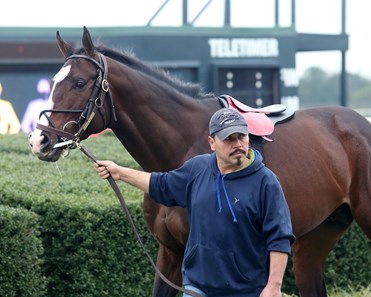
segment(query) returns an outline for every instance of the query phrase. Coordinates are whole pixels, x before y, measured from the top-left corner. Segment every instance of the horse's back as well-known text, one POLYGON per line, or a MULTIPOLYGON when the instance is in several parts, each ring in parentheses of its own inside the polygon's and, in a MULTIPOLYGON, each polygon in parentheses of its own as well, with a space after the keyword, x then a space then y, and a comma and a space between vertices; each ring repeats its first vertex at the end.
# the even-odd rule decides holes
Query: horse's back
POLYGON ((274 141, 264 145, 266 165, 278 175, 282 185, 293 216, 293 223, 297 235, 304 234, 316 225, 322 222, 336 209, 343 204, 349 205, 352 210, 362 204, 367 209, 371 210, 371 124, 362 116, 349 108, 339 107, 325 107, 297 111, 293 119, 276 127, 272 137, 274 141))

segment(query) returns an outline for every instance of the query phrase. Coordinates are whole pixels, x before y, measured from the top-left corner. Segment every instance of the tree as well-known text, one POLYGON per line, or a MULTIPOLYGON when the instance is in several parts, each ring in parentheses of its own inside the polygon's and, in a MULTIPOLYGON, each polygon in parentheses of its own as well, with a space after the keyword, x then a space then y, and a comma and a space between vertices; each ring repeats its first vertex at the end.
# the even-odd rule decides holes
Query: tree
MULTIPOLYGON (((307 69, 299 82, 299 90, 298 90, 300 101, 300 107, 303 108, 330 105, 340 105, 340 74, 331 74, 327 73, 322 69, 318 67, 312 67, 307 69)), ((371 108, 371 80, 368 79, 355 74, 348 73, 347 77, 348 91, 348 106, 352 108, 371 108)))

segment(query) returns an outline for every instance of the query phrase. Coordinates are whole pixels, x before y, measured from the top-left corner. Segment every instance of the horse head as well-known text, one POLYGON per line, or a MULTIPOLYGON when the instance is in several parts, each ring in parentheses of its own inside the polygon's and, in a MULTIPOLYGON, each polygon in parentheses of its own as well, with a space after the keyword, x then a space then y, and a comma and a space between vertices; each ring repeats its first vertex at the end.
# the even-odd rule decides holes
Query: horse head
POLYGON ((115 117, 111 94, 108 85, 107 77, 108 73, 106 59, 103 55, 96 50, 88 31, 84 26, 84 31, 82 39, 83 48, 75 50, 70 44, 63 40, 58 31, 56 35, 58 46, 65 58, 65 63, 59 71, 54 77, 51 83, 51 90, 48 102, 48 109, 41 112, 39 121, 35 130, 30 134, 29 141, 33 153, 41 160, 53 162, 58 160, 66 148, 74 148, 76 143, 92 134, 100 132, 107 128, 111 119, 112 113, 115 117))

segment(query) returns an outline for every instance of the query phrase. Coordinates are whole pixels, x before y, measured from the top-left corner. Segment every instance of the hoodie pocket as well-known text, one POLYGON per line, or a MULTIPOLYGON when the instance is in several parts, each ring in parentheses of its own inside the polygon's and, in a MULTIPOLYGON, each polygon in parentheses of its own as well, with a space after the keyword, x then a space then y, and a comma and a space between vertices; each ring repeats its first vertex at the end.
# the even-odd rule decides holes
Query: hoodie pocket
POLYGON ((237 289, 245 286, 250 281, 248 277, 243 274, 239 269, 235 254, 233 253, 205 247, 196 244, 191 250, 184 260, 183 269, 184 267, 184 272, 191 283, 202 288, 211 288, 223 290, 229 290, 232 288, 237 289))

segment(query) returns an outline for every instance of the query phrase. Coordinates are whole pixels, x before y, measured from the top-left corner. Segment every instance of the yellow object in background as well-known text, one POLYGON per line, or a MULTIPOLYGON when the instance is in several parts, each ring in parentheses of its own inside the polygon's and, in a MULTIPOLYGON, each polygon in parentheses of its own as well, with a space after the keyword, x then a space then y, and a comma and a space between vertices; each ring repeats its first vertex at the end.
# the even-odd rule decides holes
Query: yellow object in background
MULTIPOLYGON (((20 123, 18 118, 11 103, 9 101, 2 99, 0 99, 0 134, 14 134, 19 132, 20 130, 20 123)), ((1 98, 2 90, 2 86, 0 82, 0 96, 1 98)))

